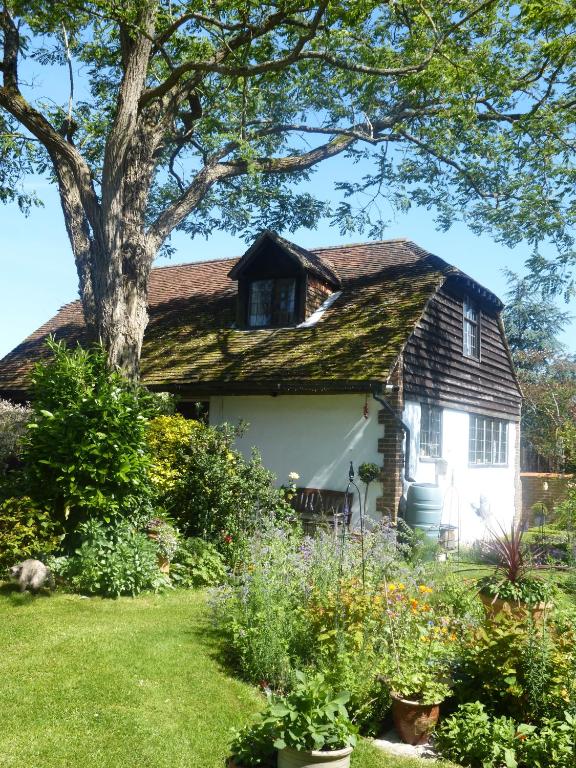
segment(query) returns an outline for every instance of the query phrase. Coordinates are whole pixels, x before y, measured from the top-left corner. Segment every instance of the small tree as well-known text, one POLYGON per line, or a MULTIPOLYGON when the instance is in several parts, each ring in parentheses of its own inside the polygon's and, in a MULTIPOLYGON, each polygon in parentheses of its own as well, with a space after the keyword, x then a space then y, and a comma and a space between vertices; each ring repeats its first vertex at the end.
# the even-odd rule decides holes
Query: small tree
POLYGON ((33 414, 23 452, 27 484, 31 498, 52 508, 56 519, 61 520, 69 530, 88 517, 93 516, 109 521, 115 515, 135 515, 148 497, 146 419, 153 406, 151 396, 143 389, 129 384, 116 372, 111 372, 106 366, 106 356, 101 348, 68 350, 63 343, 48 341, 54 359, 36 365, 32 377, 33 414))

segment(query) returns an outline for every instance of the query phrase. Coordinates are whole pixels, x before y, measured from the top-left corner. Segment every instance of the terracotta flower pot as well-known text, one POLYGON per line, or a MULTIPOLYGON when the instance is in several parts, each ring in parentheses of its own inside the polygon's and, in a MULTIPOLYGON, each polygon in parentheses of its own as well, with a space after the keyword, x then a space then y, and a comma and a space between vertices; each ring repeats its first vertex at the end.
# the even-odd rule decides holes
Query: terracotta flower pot
POLYGON ((415 746, 427 743, 430 735, 439 719, 440 704, 423 704, 419 702, 408 700, 392 695, 392 714, 395 727, 403 742, 415 746))
POLYGON ((493 617, 503 611, 507 611, 516 619, 521 620, 530 615, 534 621, 539 621, 543 619, 544 615, 552 610, 554 604, 542 602, 532 605, 516 601, 505 600, 497 597, 480 592, 479 595, 488 616, 493 617))
POLYGON ((301 751, 290 748, 284 748, 278 752, 278 768, 313 768, 316 766, 329 766, 329 768, 349 768, 350 764, 350 756, 353 750, 353 746, 338 750, 326 751, 301 751))

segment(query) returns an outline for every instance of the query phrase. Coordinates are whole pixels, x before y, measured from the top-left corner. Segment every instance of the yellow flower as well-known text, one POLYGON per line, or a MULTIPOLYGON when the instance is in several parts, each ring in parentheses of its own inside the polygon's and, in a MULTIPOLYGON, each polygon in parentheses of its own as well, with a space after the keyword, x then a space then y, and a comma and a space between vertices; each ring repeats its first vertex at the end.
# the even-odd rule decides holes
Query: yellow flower
POLYGON ((418 590, 423 594, 429 594, 433 592, 432 588, 427 586, 427 585, 422 584, 418 586, 418 590))
POLYGON ((397 588, 395 584, 394 583, 390 583, 388 586, 388 591, 390 592, 394 592, 396 589, 397 588))
POLYGON ((399 583, 397 586, 398 590, 403 590, 405 589, 405 585, 403 583, 399 583))

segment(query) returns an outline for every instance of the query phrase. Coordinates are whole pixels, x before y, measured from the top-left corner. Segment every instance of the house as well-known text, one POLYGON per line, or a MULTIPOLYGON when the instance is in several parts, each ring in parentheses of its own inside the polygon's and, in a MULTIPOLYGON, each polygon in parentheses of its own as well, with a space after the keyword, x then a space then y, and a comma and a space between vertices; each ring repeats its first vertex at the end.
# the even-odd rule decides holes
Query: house
MULTIPOLYGON (((460 525, 461 540, 472 541, 496 520, 505 523, 520 511, 519 452, 521 395, 504 335, 501 300, 462 272, 406 239, 307 250, 265 230, 240 259, 224 259, 153 269, 150 290, 150 321, 143 346, 142 381, 152 388, 179 394, 183 409, 201 401, 207 405, 210 423, 247 421, 251 426, 238 445, 246 453, 255 444, 281 484, 291 472, 298 472, 303 487, 344 491, 350 463, 374 462, 383 468, 380 479, 370 487, 367 510, 373 518, 382 513, 397 514, 410 481, 438 483, 444 497, 444 522, 460 525)), ((42 343, 49 333, 73 342, 87 340, 79 301, 67 305, 0 362, 0 396, 25 400, 28 372, 32 362, 46 354, 42 343)))

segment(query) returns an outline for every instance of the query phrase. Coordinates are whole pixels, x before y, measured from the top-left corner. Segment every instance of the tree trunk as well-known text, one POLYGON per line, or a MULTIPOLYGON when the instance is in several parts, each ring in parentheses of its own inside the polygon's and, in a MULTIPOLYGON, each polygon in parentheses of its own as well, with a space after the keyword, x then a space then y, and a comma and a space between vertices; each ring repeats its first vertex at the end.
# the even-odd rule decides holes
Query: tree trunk
POLYGON ((126 240, 117 252, 109 254, 98 254, 96 260, 99 266, 94 273, 94 293, 97 322, 96 330, 100 342, 106 351, 109 368, 121 371, 126 378, 135 382, 139 380, 139 365, 144 333, 148 321, 147 302, 148 283, 153 256, 140 235, 126 240))

